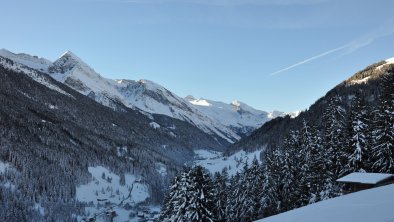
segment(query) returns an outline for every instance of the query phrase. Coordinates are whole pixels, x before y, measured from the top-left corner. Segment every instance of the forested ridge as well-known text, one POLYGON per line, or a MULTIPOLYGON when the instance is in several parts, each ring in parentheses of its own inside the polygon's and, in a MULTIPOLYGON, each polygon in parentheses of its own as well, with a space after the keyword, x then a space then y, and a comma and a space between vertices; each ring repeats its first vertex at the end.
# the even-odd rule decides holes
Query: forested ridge
MULTIPOLYGON (((257 145, 262 141, 268 142, 265 138, 261 140, 253 141, 262 131, 275 129, 275 133, 285 132, 285 135, 276 135, 283 140, 273 139, 268 144, 260 144, 265 149, 261 165, 256 158, 250 166, 245 163, 243 171, 233 176, 229 177, 226 169, 212 176, 200 166, 186 170, 174 180, 162 212, 162 221, 251 221, 273 215, 343 194, 343 186, 335 181, 340 177, 355 172, 394 173, 394 65, 380 66, 384 63, 378 63, 357 74, 334 89, 316 103, 306 112, 293 121, 286 117, 266 123, 261 129, 245 141, 257 145), (353 81, 370 77, 369 81, 361 84, 353 81), (202 177, 193 176, 195 171, 204 172, 202 177)), ((236 145, 242 147, 242 140, 236 145)))
POLYGON ((371 65, 353 75, 348 79, 339 84, 335 87, 327 92, 324 96, 319 99, 306 110, 305 110, 296 118, 290 118, 290 116, 280 117, 274 119, 266 123, 260 128, 256 130, 249 136, 244 138, 228 147, 227 152, 230 154, 241 150, 252 151, 258 149, 271 148, 281 144, 290 130, 296 130, 301 128, 304 120, 313 125, 319 128, 323 128, 323 120, 322 116, 330 102, 331 98, 336 97, 338 100, 336 105, 340 106, 346 111, 346 115, 349 115, 353 99, 356 95, 367 102, 367 106, 377 106, 379 93, 381 92, 382 88, 382 75, 393 72, 393 64, 388 64, 384 61, 382 61, 371 65))

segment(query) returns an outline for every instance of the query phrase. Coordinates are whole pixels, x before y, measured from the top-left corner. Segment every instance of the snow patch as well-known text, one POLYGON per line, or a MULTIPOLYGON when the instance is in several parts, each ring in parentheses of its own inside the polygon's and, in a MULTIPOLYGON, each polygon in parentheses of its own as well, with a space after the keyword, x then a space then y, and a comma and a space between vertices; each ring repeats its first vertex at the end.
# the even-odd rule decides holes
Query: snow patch
POLYGON ((40 213, 40 215, 45 216, 45 208, 44 208, 40 205, 42 204, 36 203, 34 207, 34 209, 40 213))
POLYGON ((392 58, 390 58, 385 60, 386 62, 386 64, 394 64, 394 57, 392 58))
POLYGON ((198 106, 211 106, 211 105, 207 100, 203 99, 196 99, 198 100, 194 100, 188 101, 192 104, 198 106))
POLYGON ((367 82, 370 78, 372 76, 369 76, 362 79, 358 80, 353 80, 349 83, 354 84, 363 84, 367 83, 367 82))
POLYGON ((167 176, 167 170, 166 165, 165 165, 161 163, 157 163, 156 166, 157 168, 156 169, 159 174, 164 177, 167 176))
POLYGON ((6 169, 10 167, 11 166, 7 163, 3 163, 5 162, 0 161, 0 174, 3 173, 5 173, 6 169))
POLYGON ((128 151, 127 147, 117 147, 117 155, 118 157, 122 157, 126 155, 128 151))
POLYGON ((150 124, 149 122, 150 127, 154 129, 156 129, 160 128, 160 125, 159 124, 155 122, 151 122, 150 124))

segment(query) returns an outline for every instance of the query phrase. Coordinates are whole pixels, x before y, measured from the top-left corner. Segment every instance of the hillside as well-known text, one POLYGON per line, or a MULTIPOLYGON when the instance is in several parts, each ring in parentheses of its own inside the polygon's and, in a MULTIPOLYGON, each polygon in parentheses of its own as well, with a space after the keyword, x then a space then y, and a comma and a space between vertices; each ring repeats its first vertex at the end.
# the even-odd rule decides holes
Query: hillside
MULTIPOLYGON (((91 182, 92 178, 91 167, 103 166, 112 177, 126 175, 126 178, 142 177, 150 198, 146 200, 151 203, 161 203, 164 191, 168 186, 169 179, 173 177, 185 161, 193 157, 193 150, 200 147, 221 148, 216 140, 197 128, 185 122, 162 115, 148 116, 117 103, 122 112, 106 107, 60 83, 46 74, 0 56, 0 148, 0 214, 5 221, 20 220, 49 221, 61 218, 71 222, 76 215, 90 215, 85 209, 88 203, 81 200, 77 202, 78 187, 91 182), (39 209, 46 213, 41 214, 39 209)), ((116 181, 110 184, 116 192, 116 181)))
MULTIPOLYGON (((265 124, 250 136, 234 145, 244 149, 242 142, 247 140, 251 143, 246 145, 246 150, 256 150, 251 153, 234 149, 223 156, 219 153, 202 150, 197 153, 200 158, 194 163, 204 165, 207 169, 197 166, 191 169, 187 169, 175 179, 162 214, 163 221, 175 221, 182 218, 192 219, 201 215, 213 221, 215 217, 222 221, 236 222, 241 221, 250 221, 279 214, 342 195, 345 191, 343 185, 336 180, 353 172, 394 173, 394 125, 394 66, 389 60, 368 67, 337 86, 304 112, 294 119, 287 117, 275 119, 265 124), (209 199, 202 201, 195 198, 202 195, 209 199), (197 180, 194 175, 196 170, 200 172, 197 180), (214 172, 214 176, 209 176, 208 171, 214 172), (202 206, 195 210, 194 205, 202 206), (183 190, 191 191, 183 194, 183 190)), ((304 217, 296 217, 293 221, 304 221, 304 217)), ((310 221, 321 221, 316 217, 310 221)), ((386 206, 393 206, 390 201, 386 206)), ((392 191, 385 193, 389 196, 392 191)))
POLYGON ((366 101, 370 107, 376 106, 378 96, 381 90, 381 76, 387 73, 394 73, 394 59, 387 59, 387 60, 376 63, 367 67, 363 70, 355 74, 348 79, 339 84, 328 92, 323 97, 319 99, 306 110, 302 112, 295 118, 291 118, 290 116, 280 117, 267 122, 261 127, 253 132, 250 136, 246 137, 228 147, 227 152, 232 153, 242 150, 251 151, 262 149, 270 149, 276 146, 280 146, 285 138, 291 130, 296 130, 301 128, 304 120, 318 128, 322 128, 323 122, 322 113, 323 115, 334 97, 337 101, 336 106, 344 108, 345 113, 349 113, 353 99, 357 96, 366 101))
POLYGON ((338 197, 323 201, 293 210, 270 217, 256 221, 257 222, 296 222, 300 221, 305 222, 333 222, 331 221, 340 222, 347 222, 351 221, 364 222, 383 222, 394 221, 394 213, 393 209, 394 203, 394 185, 387 185, 385 186, 362 191, 338 197))

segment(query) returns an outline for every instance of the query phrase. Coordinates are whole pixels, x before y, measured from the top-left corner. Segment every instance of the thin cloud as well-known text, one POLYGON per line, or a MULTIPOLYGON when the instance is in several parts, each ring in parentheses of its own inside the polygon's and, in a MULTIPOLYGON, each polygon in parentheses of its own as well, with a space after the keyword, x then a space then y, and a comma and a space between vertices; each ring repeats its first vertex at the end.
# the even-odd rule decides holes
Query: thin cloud
POLYGON ((377 40, 377 39, 391 35, 394 33, 394 26, 383 26, 379 28, 356 40, 339 47, 332 49, 317 55, 311 57, 279 70, 271 73, 268 75, 273 76, 278 74, 289 70, 304 64, 328 55, 339 51, 344 51, 343 55, 349 54, 354 52, 357 50, 367 46, 371 44, 377 40))
POLYGON ((300 62, 294 64, 285 68, 279 70, 269 74, 271 76, 273 76, 285 71, 289 70, 296 67, 314 60, 319 58, 333 53, 344 49, 350 47, 352 43, 348 43, 348 44, 332 49, 318 55, 311 57, 300 62))
POLYGON ((345 50, 344 54, 349 54, 359 49, 367 46, 371 44, 378 39, 384 37, 392 35, 394 32, 394 20, 392 20, 381 26, 377 29, 369 33, 355 41, 354 42, 351 46, 345 50))
POLYGON ((249 5, 275 5, 280 6, 303 5, 311 5, 318 4, 329 1, 327 0, 125 0, 122 2, 135 3, 142 3, 151 4, 158 3, 156 4, 173 3, 186 3, 206 5, 223 6, 249 5))

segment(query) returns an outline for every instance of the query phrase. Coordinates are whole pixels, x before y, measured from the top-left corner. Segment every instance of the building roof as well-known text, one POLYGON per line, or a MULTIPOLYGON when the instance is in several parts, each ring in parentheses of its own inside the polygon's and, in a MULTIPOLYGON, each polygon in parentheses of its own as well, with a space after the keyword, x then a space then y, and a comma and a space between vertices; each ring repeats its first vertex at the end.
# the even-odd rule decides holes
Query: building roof
POLYGON ((352 183, 372 184, 376 184, 384 180, 394 177, 394 175, 393 174, 377 173, 366 173, 354 172, 338 179, 337 182, 352 183))

